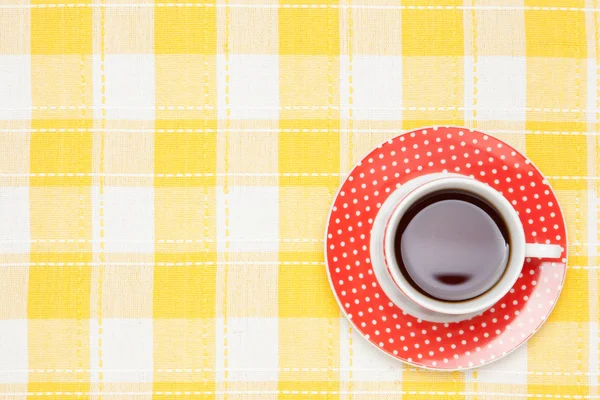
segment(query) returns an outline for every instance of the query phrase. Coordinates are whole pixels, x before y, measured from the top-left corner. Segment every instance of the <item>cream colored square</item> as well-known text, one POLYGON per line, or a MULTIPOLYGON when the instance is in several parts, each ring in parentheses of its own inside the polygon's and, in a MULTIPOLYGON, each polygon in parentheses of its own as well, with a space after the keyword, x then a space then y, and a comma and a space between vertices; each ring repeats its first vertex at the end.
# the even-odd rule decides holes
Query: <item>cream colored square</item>
POLYGON ((463 79, 464 65, 463 57, 438 56, 418 57, 403 57, 403 106, 407 108, 403 112, 404 120, 415 120, 420 122, 440 120, 462 120, 464 113, 462 109, 464 102, 464 83, 463 79))
POLYGON ((523 0, 477 0, 472 3, 479 8, 475 10, 469 10, 464 13, 465 23, 465 29, 471 29, 465 35, 465 51, 466 55, 485 56, 526 56, 526 36, 524 22, 524 10, 519 8, 523 6, 523 0))
POLYGON ((31 239, 36 240, 31 244, 32 251, 80 251, 91 249, 92 230, 91 207, 91 191, 76 187, 30 187, 30 217, 31 225, 30 229, 31 239))
POLYGON ((30 195, 30 205, 31 235, 32 239, 73 239, 91 237, 91 219, 85 217, 90 217, 91 207, 91 193, 87 191, 80 193, 79 188, 69 187, 31 187, 29 191, 30 195), (64 212, 56 212, 56 210, 64 210, 64 212))
POLYGON ((399 9, 373 8, 364 7, 366 8, 354 8, 346 10, 347 15, 346 24, 348 25, 346 34, 348 40, 352 40, 352 53, 358 55, 397 56, 402 55, 402 43, 401 12, 399 9))
POLYGON ((476 129, 491 135, 507 143, 524 154, 526 153, 526 136, 531 133, 526 131, 526 126, 525 121, 493 120, 486 121, 476 121, 475 128, 476 129))
MULTIPOLYGON (((51 4, 57 6, 54 8, 65 8, 65 6, 69 4, 74 4, 69 0, 31 0, 28 2, 36 8, 52 8, 50 7, 44 7, 51 4), (36 7, 34 6, 40 5, 42 7, 36 7)), ((78 4, 86 5, 91 4, 93 0, 83 0, 78 4)), ((10 2, 10 0, 1 0, 6 2, 10 2)), ((13 3, 14 5, 14 0, 13 3)))
POLYGON ((279 366, 284 369, 279 373, 279 381, 339 381, 339 339, 340 335, 339 320, 335 318, 280 318, 279 323, 279 366), (299 368, 302 370, 288 370, 288 368, 299 368))
MULTIPOLYGON (((232 7, 229 12, 230 26, 228 40, 230 52, 233 54, 277 54, 279 49, 278 34, 278 7, 232 7)), ((267 1, 262 1, 261 4, 277 4, 276 1, 269 0, 267 1)), ((225 24, 219 24, 217 29, 223 29, 225 24)), ((244 1, 234 1, 232 3, 244 3, 244 1)), ((220 32, 220 37, 224 37, 224 32, 220 32)))
POLYGON ((0 169, 4 174, 15 173, 27 173, 29 170, 29 149, 30 135, 29 131, 31 130, 29 121, 0 121, 0 149, 10 149, 12 153, 10 157, 0 157, 0 169))
MULTIPOLYGON (((379 375, 381 372, 385 373, 389 371, 392 375, 394 370, 401 370, 402 368, 394 358, 387 356, 383 353, 380 354, 384 356, 396 364, 396 368, 392 369, 388 369, 384 367, 379 367, 371 368, 359 366, 357 361, 356 368, 358 369, 369 370, 375 379, 371 381, 364 380, 359 378, 360 375, 353 372, 353 379, 350 383, 345 381, 339 382, 343 392, 349 391, 357 394, 347 398, 362 400, 372 399, 377 392, 375 399, 380 400, 398 400, 401 395, 403 399, 409 397, 402 388, 402 382, 401 378, 394 379, 389 381, 383 378, 379 375)), ((372 345, 367 342, 368 346, 376 350, 372 345)), ((366 370, 364 373, 368 373, 366 370)))
POLYGON ((50 118, 59 119, 79 119, 84 118, 88 119, 92 117, 93 92, 91 56, 69 55, 31 55, 32 102, 34 107, 32 115, 34 119, 50 118))
POLYGON ((339 57, 290 55, 279 56, 280 73, 279 77, 280 87, 280 103, 282 107, 280 119, 336 119, 339 115, 340 88, 339 77, 339 57))
MULTIPOLYGON (((104 261, 110 263, 103 267, 102 278, 102 315, 106 318, 152 318, 153 294, 153 284, 154 272, 152 258, 145 255, 132 255, 117 257, 111 254, 107 254, 104 261)), ((97 279, 98 276, 96 272, 96 281, 92 285, 92 290, 96 289, 100 283, 97 279)))
POLYGON ((154 337, 154 382, 189 382, 214 381, 216 361, 215 332, 216 327, 214 319, 172 319, 168 320, 158 319, 153 321, 154 337), (167 370, 178 369, 177 374, 167 370))
POLYGON ((533 374, 528 377, 528 385, 568 385, 585 384, 585 377, 574 373, 588 371, 589 354, 588 347, 589 328, 587 323, 577 322, 570 323, 562 322, 558 323, 548 322, 528 341, 528 370, 549 372, 546 374, 533 374), (550 372, 562 372, 562 374, 550 374, 550 372), (552 357, 547 353, 552 351, 552 357), (548 362, 550 357, 553 362, 548 362), (570 372, 568 375, 563 372, 570 372))
MULTIPOLYGON (((278 393, 278 384, 277 380, 261 381, 230 381, 224 382, 218 382, 216 386, 218 390, 223 390, 226 388, 231 392, 239 392, 244 394, 236 397, 230 394, 227 397, 231 399, 234 398, 246 400, 279 400, 283 397, 278 393)), ((245 373, 250 374, 262 373, 260 372, 254 372, 250 370, 245 373)), ((2 388, 0 385, 0 391, 2 388)))
MULTIPOLYGON (((117 6, 117 7, 105 7, 105 24, 104 28, 105 36, 105 52, 109 54, 119 53, 126 54, 154 53, 154 11, 153 7, 139 7, 117 6)), ((139 0, 134 1, 126 0, 112 0, 112 4, 126 4, 131 5, 137 2, 144 3, 139 0)))
POLYGON ((27 319, 27 305, 29 277, 29 270, 27 267, 27 261, 24 265, 15 266, 7 265, 0 266, 0 320, 17 319, 27 319))
POLYGON ((455 393, 462 393, 466 392, 465 373, 461 372, 450 372, 440 371, 436 372, 436 379, 432 381, 430 371, 413 367, 408 365, 404 365, 402 377, 402 391, 407 393, 401 397, 404 400, 431 400, 430 392, 440 392, 445 393, 450 392, 449 396, 453 399, 466 400, 470 398, 463 395, 456 395, 455 393))
MULTIPOLYGON (((588 192, 584 187, 580 190, 572 189, 561 189, 557 190, 555 189, 555 193, 562 210, 567 230, 567 237, 569 265, 592 265, 587 263, 580 264, 588 255, 588 244, 594 239, 589 237, 588 225, 590 218, 588 203, 588 192)), ((587 286, 580 289, 587 292, 587 286)), ((567 274, 567 279, 569 278, 569 274, 567 274)), ((570 300, 575 301, 572 297, 570 300)))
MULTIPOLYGON (((296 381, 286 380, 279 380, 278 385, 279 393, 278 400, 294 400, 298 395, 297 393, 309 392, 310 393, 317 393, 323 396, 327 399, 344 399, 349 397, 337 395, 340 391, 340 383, 336 377, 338 372, 323 371, 321 368, 321 378, 309 380, 301 378, 304 373, 296 381)), ((372 396, 367 391, 362 394, 355 394, 353 390, 352 394, 354 399, 367 399, 372 396)), ((382 400, 381 396, 377 395, 376 400, 382 400)))
MULTIPOLYGON (((153 385, 153 393, 159 393, 152 398, 155 399, 166 400, 173 396, 172 393, 192 393, 203 400, 211 400, 217 398, 215 391, 217 386, 215 380, 203 378, 195 378, 194 375, 200 376, 200 374, 192 374, 184 373, 184 378, 191 377, 186 380, 182 380, 180 376, 166 380, 154 380, 153 385)), ((174 372, 179 375, 179 371, 174 372)))
POLYGON ((30 31, 31 24, 30 21, 30 8, 0 8, 0 21, 3 21, 0 25, 0 55, 4 54, 11 55, 24 55, 29 54, 31 50, 30 31))
POLYGON ((155 238, 157 242, 155 246, 156 252, 181 252, 216 251, 216 192, 213 188, 201 187, 172 187, 164 188, 158 187, 154 189, 155 209, 155 238))
POLYGON ((70 319, 40 320, 28 319, 28 367, 32 370, 52 370, 43 372, 33 371, 29 373, 29 382, 71 382, 75 380, 82 380, 86 376, 80 371, 77 376, 73 369, 90 369, 90 340, 89 321, 85 319, 80 320, 70 319))
POLYGON ((99 172, 100 158, 104 159, 102 167, 105 174, 104 182, 105 186, 152 186, 154 169, 154 121, 105 121, 105 132, 96 133, 94 139, 94 156, 97 161, 93 164, 95 168, 95 172, 99 172))
POLYGON ((341 147, 341 166, 348 166, 341 172, 349 172, 352 167, 360 160, 380 144, 396 136, 402 129, 400 120, 390 121, 385 121, 363 120, 353 121, 351 131, 348 121, 342 120, 341 147))
MULTIPOLYGON (((16 379, 22 373, 17 372, 9 374, 9 378, 13 381, 9 383, 0 383, 0 393, 24 393, 28 391, 28 383, 15 383, 16 379)), ((14 396, 12 397, 5 397, 8 399, 23 400, 25 397, 20 396, 14 396)))
POLYGON ((89 380, 84 379, 85 375, 82 371, 86 368, 78 368, 76 372, 69 370, 65 373, 61 370, 59 373, 60 378, 59 380, 53 370, 40 373, 33 373, 29 375, 29 383, 27 387, 28 393, 33 393, 37 396, 42 396, 52 392, 55 397, 55 393, 59 393, 62 400, 73 400, 90 399, 86 396, 90 391, 90 385, 89 380), (50 378, 45 378, 50 375, 50 378))
POLYGON ((103 381, 100 383, 91 382, 90 387, 90 392, 97 393, 102 389, 103 393, 101 397, 104 400, 124 400, 131 396, 127 394, 121 394, 124 393, 135 393, 136 400, 153 400, 153 393, 152 395, 153 385, 151 382, 109 382, 103 381), (113 394, 106 394, 111 393, 113 394))
POLYGON ((155 185, 162 187, 187 187, 214 186, 216 182, 217 162, 218 155, 217 150, 217 120, 187 120, 167 120, 156 121, 156 132, 154 138, 154 167, 156 175, 155 185))
POLYGON ((5 176, 0 177, 0 186, 27 186, 29 182, 26 176, 19 177, 18 175, 29 173, 30 149, 29 143, 31 135, 28 131, 30 130, 30 121, 0 121, 0 149, 10 149, 11 153, 11 157, 0 157, 0 170, 5 176))
POLYGON ((227 264, 227 316, 232 318, 255 317, 267 318, 278 316, 278 271, 279 265, 277 253, 247 253, 227 253, 227 259, 222 262, 227 264))
POLYGON ((586 80, 587 72, 587 61, 581 59, 538 57, 528 57, 527 62, 527 120, 548 122, 555 121, 567 122, 580 121, 586 117, 584 110, 587 104, 587 85, 586 80))
POLYGON ((188 54, 165 55, 161 54, 155 56, 155 103, 157 107, 156 119, 215 119, 217 114, 217 91, 216 68, 216 56, 212 55, 188 54))
MULTIPOLYGON (((527 371, 516 371, 511 374, 507 374, 508 378, 503 382, 490 382, 480 381, 477 379, 473 379, 473 383, 468 383, 466 388, 468 392, 481 393, 488 393, 492 394, 501 393, 510 393, 510 398, 514 400, 526 400, 531 397, 528 393, 528 386, 511 380, 512 376, 527 377, 527 371)), ((496 396, 492 395, 493 399, 496 396)))
POLYGON ((279 134, 277 121, 253 121, 243 120, 241 121, 231 121, 230 126, 231 130, 227 137, 228 164, 226 167, 229 173, 238 174, 248 174, 243 176, 228 176, 228 183, 233 186, 277 186, 278 180, 278 152, 279 134))
POLYGON ((280 211, 279 220, 279 234, 282 241, 279 248, 281 252, 292 251, 315 251, 322 250, 322 240, 325 229, 325 225, 334 193, 325 187, 317 187, 281 186, 279 190, 279 207, 280 211))

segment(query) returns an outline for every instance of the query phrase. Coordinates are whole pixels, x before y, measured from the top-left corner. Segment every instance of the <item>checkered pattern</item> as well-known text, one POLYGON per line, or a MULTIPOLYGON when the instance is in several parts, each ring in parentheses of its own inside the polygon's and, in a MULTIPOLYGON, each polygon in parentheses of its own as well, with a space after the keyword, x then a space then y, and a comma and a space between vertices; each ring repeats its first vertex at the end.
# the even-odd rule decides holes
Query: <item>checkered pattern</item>
POLYGON ((171 0, 0 0, 0 397, 4 399, 176 399, 180 398, 259 399, 424 399, 599 399, 600 175, 600 3, 596 0, 231 0, 178 2, 171 0), (386 357, 366 343, 343 319, 329 287, 323 263, 323 234, 328 208, 345 173, 374 145, 409 128, 437 124, 466 125, 496 135, 524 152, 547 174, 561 201, 568 224, 570 261, 565 290, 547 325, 525 346, 491 366, 467 372, 439 373, 416 370, 386 357))

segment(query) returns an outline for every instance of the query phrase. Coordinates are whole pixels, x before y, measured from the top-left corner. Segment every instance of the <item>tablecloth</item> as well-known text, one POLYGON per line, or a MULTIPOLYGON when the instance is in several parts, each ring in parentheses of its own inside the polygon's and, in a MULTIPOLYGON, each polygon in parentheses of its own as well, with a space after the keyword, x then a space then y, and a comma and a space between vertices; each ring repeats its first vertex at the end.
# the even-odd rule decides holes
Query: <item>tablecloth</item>
POLYGON ((0 0, 0 399, 50 398, 55 399, 399 399, 599 399, 599 352, 598 321, 600 174, 600 6, 596 0, 220 0, 209 1, 133 0, 0 0), (328 208, 339 185, 353 165, 376 144, 416 126, 449 124, 477 128, 502 139, 524 152, 548 177, 562 204, 568 225, 569 259, 568 277, 560 301, 546 324, 528 343, 501 361, 480 369, 444 373, 419 370, 382 355, 356 333, 342 316, 328 285, 323 260, 323 235, 328 208))

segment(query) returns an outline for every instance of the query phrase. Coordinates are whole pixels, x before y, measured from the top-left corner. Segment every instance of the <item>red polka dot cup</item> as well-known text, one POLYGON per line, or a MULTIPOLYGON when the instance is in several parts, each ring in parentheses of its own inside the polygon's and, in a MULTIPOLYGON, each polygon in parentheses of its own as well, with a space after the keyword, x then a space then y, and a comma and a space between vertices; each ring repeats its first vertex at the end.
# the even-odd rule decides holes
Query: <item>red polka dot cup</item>
POLYGON ((484 183, 469 177, 445 173, 421 176, 417 182, 409 182, 388 198, 381 211, 387 219, 383 230, 371 232, 373 237, 383 235, 383 251, 385 266, 395 286, 410 300, 429 311, 449 315, 466 315, 481 312, 491 307, 510 291, 521 273, 526 258, 560 259, 563 250, 560 245, 526 243, 524 229, 517 212, 501 193, 484 183), (488 272, 474 270, 468 279, 451 269, 471 263, 476 268, 489 262, 491 257, 498 258, 491 261, 495 267, 488 272), (486 216, 493 216, 498 228, 489 230, 485 225, 475 226, 488 223, 486 216), (471 237, 458 237, 462 232, 467 232, 471 237), (426 201, 441 198, 451 199, 442 201, 426 201), (475 199, 467 203, 464 198, 475 199), (453 201, 459 196, 462 200, 453 201))

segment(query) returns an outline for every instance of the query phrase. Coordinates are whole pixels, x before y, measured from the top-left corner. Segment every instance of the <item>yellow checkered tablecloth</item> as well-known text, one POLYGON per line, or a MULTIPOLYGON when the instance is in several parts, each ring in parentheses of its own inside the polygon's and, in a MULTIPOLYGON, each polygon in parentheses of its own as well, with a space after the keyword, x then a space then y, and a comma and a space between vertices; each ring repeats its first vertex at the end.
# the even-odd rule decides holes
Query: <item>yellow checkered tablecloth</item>
POLYGON ((600 139, 600 0, 226 0, 194 2, 131 0, 0 0, 0 399, 48 398, 54 399, 473 399, 599 399, 600 139), (473 126, 505 140, 525 153, 547 174, 564 207, 570 240, 568 277, 561 299, 547 324, 531 341, 506 358, 479 370, 449 373, 420 371, 380 354, 347 325, 331 293, 325 272, 322 240, 328 208, 344 175, 372 146, 409 128, 437 124, 473 126))

